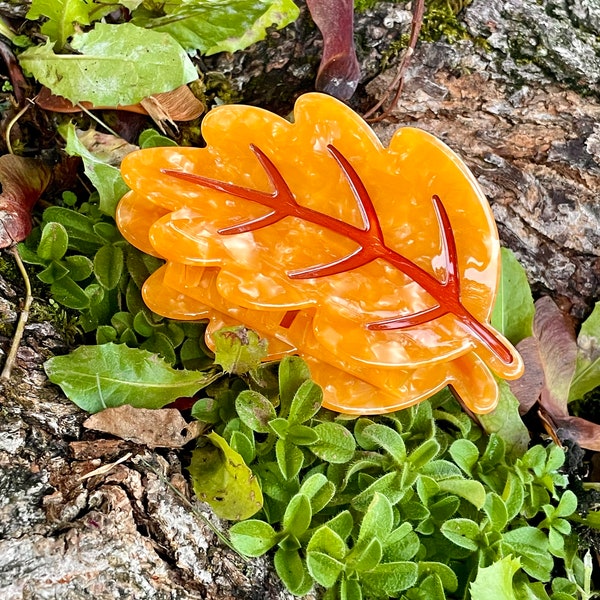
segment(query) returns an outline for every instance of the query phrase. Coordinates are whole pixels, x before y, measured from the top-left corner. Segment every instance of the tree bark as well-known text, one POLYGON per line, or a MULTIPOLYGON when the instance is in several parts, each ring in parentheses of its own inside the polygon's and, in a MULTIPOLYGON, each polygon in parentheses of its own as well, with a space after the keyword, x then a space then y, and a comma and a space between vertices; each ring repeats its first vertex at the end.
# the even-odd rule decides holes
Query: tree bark
MULTIPOLYGON (((587 314, 598 295, 600 272, 600 210, 596 195, 600 187, 600 64, 596 35, 600 33, 600 6, 592 0, 474 0, 461 14, 467 38, 456 43, 420 43, 408 71, 404 93, 390 120, 373 125, 385 144, 398 126, 412 125, 433 132, 462 156, 487 194, 496 217, 502 241, 515 250, 537 292, 549 292, 578 318, 587 314)), ((0 596, 5 599, 150 598, 162 599, 213 598, 291 598, 278 581, 269 558, 245 561, 219 542, 210 527, 183 502, 166 482, 178 489, 206 519, 223 528, 206 507, 192 500, 179 454, 171 451, 154 451, 82 430, 85 415, 46 380, 41 363, 50 356, 68 351, 64 332, 46 322, 30 323, 12 380, 0 387, 0 596), (101 474, 85 478, 86 473, 128 457, 101 474)), ((304 10, 300 21, 244 52, 205 59, 204 70, 225 72, 230 87, 242 100, 286 113, 299 93, 312 89, 321 43, 304 10)), ((411 14, 404 3, 383 2, 357 17, 355 26, 364 78, 353 104, 359 109, 372 105, 393 78, 393 71, 373 78, 393 46, 408 30, 411 14)), ((1 348, 6 353, 21 293, 18 285, 0 278, 1 348)))

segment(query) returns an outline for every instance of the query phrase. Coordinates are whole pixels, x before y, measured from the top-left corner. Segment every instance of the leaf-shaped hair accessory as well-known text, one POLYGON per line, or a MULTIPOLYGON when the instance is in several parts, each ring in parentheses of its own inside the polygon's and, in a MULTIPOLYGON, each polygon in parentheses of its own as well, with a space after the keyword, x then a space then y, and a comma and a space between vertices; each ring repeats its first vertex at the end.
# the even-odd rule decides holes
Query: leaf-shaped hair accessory
POLYGON ((122 165, 123 177, 132 190, 120 203, 117 216, 122 233, 135 245, 165 259, 168 263, 145 283, 145 302, 158 313, 176 318, 210 318, 213 324, 240 321, 274 340, 273 353, 298 352, 310 363, 314 379, 325 387, 324 405, 348 413, 381 413, 412 405, 450 383, 470 408, 478 413, 494 409, 498 392, 492 373, 512 379, 522 374, 522 360, 509 343, 488 324, 499 274, 499 241, 490 208, 472 175, 456 155, 436 138, 418 129, 400 128, 385 149, 365 122, 349 108, 329 96, 305 94, 296 103, 293 124, 269 112, 249 106, 222 106, 210 112, 202 123, 206 148, 152 148, 127 155, 122 165))

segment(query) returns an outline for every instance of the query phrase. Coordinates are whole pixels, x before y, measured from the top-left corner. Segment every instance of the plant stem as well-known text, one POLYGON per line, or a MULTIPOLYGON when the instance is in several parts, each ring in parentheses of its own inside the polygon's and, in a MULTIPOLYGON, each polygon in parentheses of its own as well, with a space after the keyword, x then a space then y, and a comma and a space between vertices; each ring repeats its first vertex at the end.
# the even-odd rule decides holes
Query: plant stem
POLYGON ((4 367, 0 376, 0 380, 9 380, 11 376, 11 372, 15 362, 17 353, 24 333, 24 330, 28 320, 30 307, 33 299, 30 281, 27 272, 18 252, 17 248, 13 244, 7 251, 12 254, 15 260, 23 278, 25 286, 25 301, 13 337, 12 343, 4 367))

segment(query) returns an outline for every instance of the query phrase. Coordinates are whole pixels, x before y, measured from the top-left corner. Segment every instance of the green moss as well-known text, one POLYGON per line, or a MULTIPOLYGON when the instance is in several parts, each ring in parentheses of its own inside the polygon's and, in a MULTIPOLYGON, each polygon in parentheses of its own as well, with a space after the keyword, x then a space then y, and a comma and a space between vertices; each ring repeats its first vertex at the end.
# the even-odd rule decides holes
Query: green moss
POLYGON ((439 40, 443 37, 452 42, 461 39, 466 39, 468 35, 458 18, 459 13, 473 0, 429 0, 426 4, 426 12, 424 16, 420 37, 421 41, 434 42, 439 40))

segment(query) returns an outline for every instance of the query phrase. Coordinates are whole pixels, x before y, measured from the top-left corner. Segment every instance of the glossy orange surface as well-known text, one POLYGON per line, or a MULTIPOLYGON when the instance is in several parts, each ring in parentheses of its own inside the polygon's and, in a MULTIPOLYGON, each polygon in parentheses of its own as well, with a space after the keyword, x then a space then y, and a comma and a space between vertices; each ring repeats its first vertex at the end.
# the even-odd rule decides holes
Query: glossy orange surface
POLYGON ((293 124, 269 112, 249 106, 222 106, 210 112, 202 123, 206 148, 153 148, 129 154, 122 163, 123 177, 132 190, 119 204, 117 221, 126 238, 141 249, 166 259, 166 264, 145 285, 144 298, 151 310, 178 319, 210 318, 209 332, 220 324, 241 322, 269 338, 273 357, 296 352, 308 361, 314 379, 324 387, 326 407, 353 414, 383 413, 414 404, 450 383, 472 411, 485 413, 495 407, 498 391, 492 372, 504 378, 519 377, 523 367, 519 355, 488 323, 495 296, 499 270, 499 246, 496 228, 487 202, 467 168, 449 148, 429 134, 415 128, 400 128, 385 149, 365 122, 341 102, 320 94, 305 94, 296 103, 293 124))

